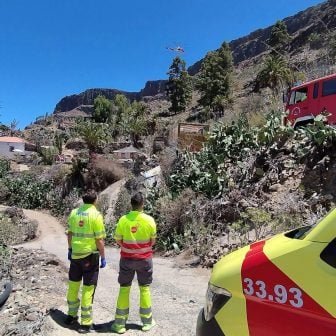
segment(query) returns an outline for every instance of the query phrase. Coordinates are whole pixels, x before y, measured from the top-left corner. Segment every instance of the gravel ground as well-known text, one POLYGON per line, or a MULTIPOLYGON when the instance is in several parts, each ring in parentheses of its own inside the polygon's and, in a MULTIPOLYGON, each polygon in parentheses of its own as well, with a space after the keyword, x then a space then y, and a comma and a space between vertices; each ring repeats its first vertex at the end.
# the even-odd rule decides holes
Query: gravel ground
MULTIPOLYGON (((206 288, 210 273, 208 270, 196 268, 178 268, 173 259, 155 257, 154 262, 154 281, 152 287, 153 313, 157 326, 145 334, 149 336, 187 336, 194 335, 198 312, 203 306, 206 288)), ((116 249, 108 248, 106 253, 108 265, 105 269, 101 270, 100 277, 94 303, 94 321, 100 334, 110 333, 110 326, 114 317, 115 305, 119 287, 117 282, 119 254, 116 249)), ((64 229, 55 218, 40 212, 26 210, 25 214, 31 219, 37 220, 39 224, 40 236, 38 240, 25 244, 24 248, 37 249, 42 249, 54 255, 67 265, 67 247, 64 229)), ((63 302, 58 306, 53 306, 47 320, 42 335, 58 336, 77 335, 76 330, 66 329, 63 323, 66 311, 65 292, 63 302)), ((139 330, 140 324, 138 313, 139 298, 137 284, 134 280, 131 296, 131 308, 127 335, 137 335, 143 333, 139 330)))

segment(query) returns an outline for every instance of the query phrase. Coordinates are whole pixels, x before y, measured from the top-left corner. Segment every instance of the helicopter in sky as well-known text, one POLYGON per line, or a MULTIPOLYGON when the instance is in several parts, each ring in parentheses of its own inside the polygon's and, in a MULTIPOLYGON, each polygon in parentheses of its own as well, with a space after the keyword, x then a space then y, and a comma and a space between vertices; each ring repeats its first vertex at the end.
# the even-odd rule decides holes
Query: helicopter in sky
POLYGON ((184 48, 180 47, 182 46, 177 46, 175 47, 166 47, 166 49, 170 51, 183 53, 185 52, 184 48))

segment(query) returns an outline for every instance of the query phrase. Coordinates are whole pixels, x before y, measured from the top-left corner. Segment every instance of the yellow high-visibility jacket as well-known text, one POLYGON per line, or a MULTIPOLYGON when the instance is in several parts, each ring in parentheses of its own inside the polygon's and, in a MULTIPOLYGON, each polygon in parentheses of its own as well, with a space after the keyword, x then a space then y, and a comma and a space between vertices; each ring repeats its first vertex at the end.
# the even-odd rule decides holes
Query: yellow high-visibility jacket
POLYGON ((73 210, 70 215, 68 221, 68 232, 72 233, 71 247, 72 249, 72 259, 79 259, 84 258, 89 255, 93 253, 97 253, 96 239, 101 239, 106 237, 105 229, 104 224, 103 217, 93 204, 85 204, 80 207, 73 210))
POLYGON ((138 211, 130 211, 126 216, 121 217, 117 225, 114 237, 117 240, 121 241, 121 257, 126 258, 144 259, 151 258, 153 253, 152 250, 152 240, 156 238, 156 225, 154 219, 150 216, 138 211))

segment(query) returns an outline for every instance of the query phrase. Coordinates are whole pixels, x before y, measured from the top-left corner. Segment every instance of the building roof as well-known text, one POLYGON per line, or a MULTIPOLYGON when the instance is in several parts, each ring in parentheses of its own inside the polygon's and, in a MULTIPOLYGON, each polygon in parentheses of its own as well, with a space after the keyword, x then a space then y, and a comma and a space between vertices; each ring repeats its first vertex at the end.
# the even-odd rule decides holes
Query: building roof
POLYGON ((0 142, 4 142, 9 143, 7 142, 14 143, 26 143, 26 141, 24 139, 17 137, 2 136, 1 138, 0 136, 0 142))
POLYGON ((133 146, 132 145, 118 150, 112 151, 115 153, 140 153, 140 151, 133 146))

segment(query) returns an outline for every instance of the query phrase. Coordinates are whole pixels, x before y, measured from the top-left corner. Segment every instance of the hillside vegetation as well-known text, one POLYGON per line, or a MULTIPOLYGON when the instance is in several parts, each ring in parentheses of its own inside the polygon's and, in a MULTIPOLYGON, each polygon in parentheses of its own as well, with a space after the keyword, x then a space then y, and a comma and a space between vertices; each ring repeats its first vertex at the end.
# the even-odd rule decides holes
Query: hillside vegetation
POLYGON ((159 241, 163 249, 175 243, 181 248, 186 248, 200 257, 202 262, 210 266, 222 255, 237 247, 282 231, 308 224, 315 224, 316 220, 334 206, 335 160, 335 150, 336 132, 334 128, 325 125, 323 121, 318 119, 315 124, 298 130, 280 125, 280 118, 272 113, 268 116, 266 124, 261 127, 254 127, 249 124, 246 118, 242 117, 230 125, 218 124, 209 135, 209 139, 202 151, 195 153, 184 152, 175 160, 166 174, 166 186, 152 190, 147 209, 152 213, 159 223, 159 241))

